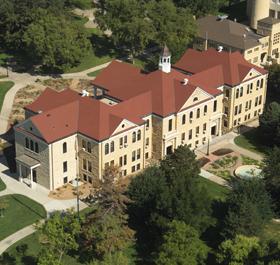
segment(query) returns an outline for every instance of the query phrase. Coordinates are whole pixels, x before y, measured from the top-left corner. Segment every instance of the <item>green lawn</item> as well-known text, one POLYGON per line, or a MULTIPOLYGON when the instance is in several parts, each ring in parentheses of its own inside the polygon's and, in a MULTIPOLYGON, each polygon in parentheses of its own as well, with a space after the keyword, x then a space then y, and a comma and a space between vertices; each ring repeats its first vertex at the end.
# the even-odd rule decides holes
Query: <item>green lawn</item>
POLYGON ((201 178, 200 176, 199 181, 206 189, 209 193, 210 197, 214 199, 215 200, 220 200, 224 201, 225 200, 227 195, 230 192, 227 188, 213 182, 209 180, 202 177, 201 178))
POLYGON ((6 189, 6 185, 5 184, 1 179, 0 177, 0 191, 2 191, 6 189))
POLYGON ((102 69, 92 72, 88 73, 87 75, 91 77, 95 77, 104 69, 102 69))
POLYGON ((0 82, 0 112, 1 110, 5 95, 10 88, 14 85, 14 83, 10 81, 5 81, 7 82, 0 82))
POLYGON ((269 148, 261 144, 260 137, 259 133, 257 128, 244 133, 241 135, 237 136, 234 140, 235 144, 245 149, 247 149, 250 151, 257 153, 261 155, 265 155, 267 153, 268 149, 269 148))
POLYGON ((274 239, 279 240, 280 238, 280 224, 279 222, 271 221, 265 227, 260 236, 261 240, 265 240, 274 239))
POLYGON ((41 219, 46 218, 46 212, 43 206, 32 200, 22 195, 15 194, 13 195, 7 195, 0 197, 0 201, 4 199, 8 203, 8 207, 4 213, 4 217, 0 218, 0 240, 1 240, 19 230, 31 224, 32 224, 41 219))

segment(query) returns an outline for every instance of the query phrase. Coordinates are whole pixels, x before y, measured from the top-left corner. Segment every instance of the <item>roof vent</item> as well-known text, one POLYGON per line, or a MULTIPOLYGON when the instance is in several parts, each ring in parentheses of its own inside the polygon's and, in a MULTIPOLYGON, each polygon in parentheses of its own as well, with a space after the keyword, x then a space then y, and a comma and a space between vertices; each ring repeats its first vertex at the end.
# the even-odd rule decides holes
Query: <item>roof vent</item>
POLYGON ((82 91, 82 97, 88 97, 89 96, 89 92, 84 89, 82 91))
POLYGON ((189 80, 186 78, 184 78, 183 83, 183 85, 187 85, 189 80))
POLYGON ((217 50, 218 52, 222 52, 223 50, 223 46, 218 46, 217 50))
POLYGON ((218 20, 222 21, 228 18, 228 15, 218 15, 218 20))

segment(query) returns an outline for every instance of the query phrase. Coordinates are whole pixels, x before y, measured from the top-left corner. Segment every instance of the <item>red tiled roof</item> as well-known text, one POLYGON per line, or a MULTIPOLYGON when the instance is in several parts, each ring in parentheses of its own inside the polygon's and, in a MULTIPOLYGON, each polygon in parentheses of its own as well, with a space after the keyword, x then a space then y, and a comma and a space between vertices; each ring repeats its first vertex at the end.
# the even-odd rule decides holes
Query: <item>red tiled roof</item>
MULTIPOLYGON (((221 66, 222 68, 223 83, 219 84, 221 85, 225 84, 233 86, 241 83, 245 77, 249 72, 252 68, 261 73, 266 75, 267 71, 246 61, 242 55, 238 52, 229 53, 227 52, 219 52, 212 48, 202 52, 191 49, 187 50, 180 60, 173 67, 190 73, 195 74, 211 69, 216 66, 221 66)), ((203 82, 203 78, 201 81, 203 82)))
POLYGON ((39 113, 30 119, 41 133, 43 138, 50 143, 79 132, 98 141, 104 140, 112 135, 121 122, 125 119, 139 125, 144 123, 143 117, 153 113, 158 115, 164 117, 177 112, 181 109, 187 100, 198 87, 213 97, 222 93, 218 88, 225 84, 235 84, 242 81, 249 71, 253 68, 263 74, 267 73, 263 69, 247 63, 239 53, 234 53, 230 54, 223 52, 219 53, 212 49, 204 52, 200 52, 189 49, 174 67, 186 72, 192 73, 192 75, 187 75, 173 68, 170 73, 166 73, 159 70, 147 74, 132 65, 116 61, 112 62, 107 68, 103 70, 93 82, 94 86, 103 88, 109 96, 119 99, 120 103, 113 105, 108 105, 95 99, 87 97, 81 97, 78 93, 68 89, 61 92, 56 92, 51 89, 47 88, 36 101, 26 107, 27 110, 39 113), (186 77, 188 80, 187 84, 183 84, 186 77))

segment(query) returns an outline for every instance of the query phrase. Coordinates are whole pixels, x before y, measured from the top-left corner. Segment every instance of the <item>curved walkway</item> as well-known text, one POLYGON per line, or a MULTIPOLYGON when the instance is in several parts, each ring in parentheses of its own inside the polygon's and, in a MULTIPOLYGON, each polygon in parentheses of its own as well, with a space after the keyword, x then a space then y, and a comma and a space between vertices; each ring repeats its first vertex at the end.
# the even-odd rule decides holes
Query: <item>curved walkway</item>
POLYGON ((5 251, 11 246, 20 240, 30 235, 36 231, 34 224, 30 224, 32 225, 27 226, 24 228, 7 237, 1 241, 0 242, 0 255, 5 251))
MULTIPOLYGON (((10 71, 9 73, 9 77, 1 79, 1 81, 13 81, 15 84, 6 94, 4 99, 2 108, 0 114, 0 135, 5 134, 8 128, 9 117, 12 110, 13 103, 16 93, 22 88, 28 85, 31 85, 35 83, 37 79, 43 80, 52 78, 54 77, 49 76, 33 75, 26 73, 18 73, 10 71)), ((111 61, 88 69, 80 72, 75 73, 63 74, 61 76, 62 78, 77 79, 94 79, 94 77, 87 76, 88 73, 96 71, 104 68, 108 66, 111 61)), ((0 67, 0 71, 1 69, 4 73, 4 69, 0 67)))

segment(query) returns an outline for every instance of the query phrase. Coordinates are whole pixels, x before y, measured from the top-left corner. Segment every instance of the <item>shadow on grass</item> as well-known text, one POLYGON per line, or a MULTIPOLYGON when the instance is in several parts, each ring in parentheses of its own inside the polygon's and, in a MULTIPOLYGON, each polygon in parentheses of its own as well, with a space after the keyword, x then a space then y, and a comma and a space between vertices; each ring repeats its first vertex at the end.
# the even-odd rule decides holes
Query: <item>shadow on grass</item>
POLYGON ((249 129, 251 130, 246 130, 246 128, 243 128, 244 132, 240 135, 235 138, 234 141, 237 145, 250 151, 255 152, 261 154, 268 154, 268 153, 270 149, 269 147, 264 145, 262 141, 262 136, 259 128, 249 129))

